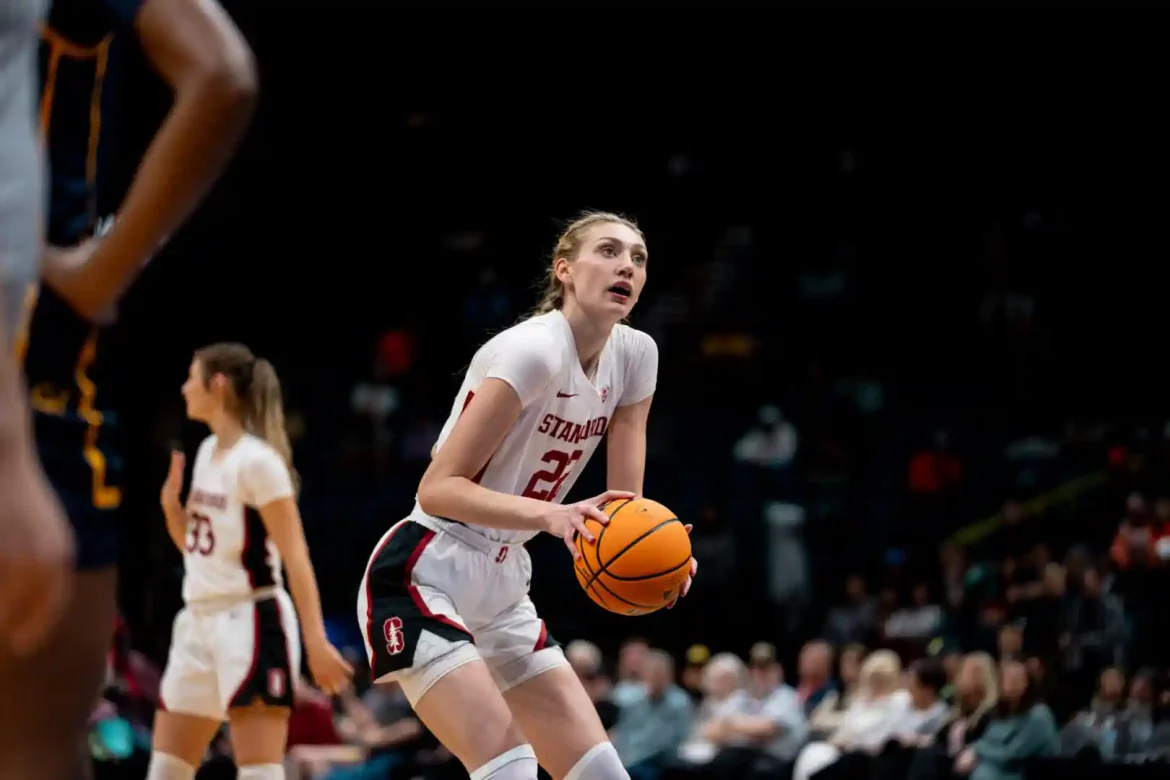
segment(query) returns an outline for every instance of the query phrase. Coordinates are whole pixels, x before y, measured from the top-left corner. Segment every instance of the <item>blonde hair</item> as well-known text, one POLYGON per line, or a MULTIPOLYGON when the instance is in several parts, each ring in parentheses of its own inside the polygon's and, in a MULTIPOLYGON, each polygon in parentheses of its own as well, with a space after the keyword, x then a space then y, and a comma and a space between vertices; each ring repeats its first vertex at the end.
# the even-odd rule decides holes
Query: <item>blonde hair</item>
POLYGON ((974 652, 966 655, 963 659, 963 665, 970 663, 977 667, 984 687, 984 693, 981 701, 972 712, 965 715, 960 711, 960 703, 956 695, 954 714, 956 718, 965 718, 968 725, 973 725, 987 712, 994 708, 998 702, 998 696, 999 680, 995 661, 987 652, 974 652))
POLYGON ((551 256, 551 260, 541 299, 530 316, 536 316, 564 308, 565 290, 563 283, 556 276, 556 261, 561 258, 571 261, 575 259, 582 246, 585 234, 591 227, 601 224, 620 224, 636 232, 644 242, 644 234, 633 220, 615 213, 595 211, 581 213, 575 220, 568 224, 558 239, 551 256))
POLYGON ((888 680, 892 685, 897 686, 902 670, 901 660, 895 652, 888 650, 875 650, 862 663, 859 676, 859 689, 868 696, 876 677, 888 680))
POLYGON ((289 469, 295 484, 299 481, 292 462, 292 448, 286 427, 281 386, 274 367, 268 360, 256 357, 247 346, 237 343, 219 343, 197 350, 194 357, 203 368, 205 383, 209 383, 216 374, 223 374, 230 390, 227 401, 229 411, 238 416, 245 430, 263 439, 280 455, 289 469))

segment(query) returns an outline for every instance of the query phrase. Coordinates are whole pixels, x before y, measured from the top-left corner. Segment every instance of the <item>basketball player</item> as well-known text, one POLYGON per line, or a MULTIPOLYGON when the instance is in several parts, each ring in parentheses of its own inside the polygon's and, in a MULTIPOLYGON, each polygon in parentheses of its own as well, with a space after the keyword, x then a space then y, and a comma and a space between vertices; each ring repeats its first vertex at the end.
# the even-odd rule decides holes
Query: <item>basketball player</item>
POLYGON ((111 446, 114 419, 107 345, 95 323, 107 317, 132 278, 190 213, 223 168, 248 122, 256 83, 251 56, 238 31, 214 0, 54 0, 42 33, 43 80, 39 114, 50 170, 47 240, 41 287, 16 350, 23 355, 38 454, 75 533, 76 573, 72 597, 56 632, 33 654, 19 660, 0 656, 0 685, 7 706, 0 708, 0 777, 75 778, 82 774, 81 734, 102 681, 115 618, 117 539, 115 515, 121 500, 119 459, 111 446), (171 110, 152 142, 114 221, 98 207, 104 172, 99 151, 114 114, 105 98, 117 81, 114 51, 125 32, 135 36, 154 68, 175 92, 171 110))
POLYGON ((33 451, 18 367, 11 352, 25 290, 36 277, 43 231, 43 165, 35 134, 36 43, 43 10, 41 0, 10 0, 0 5, 0 496, 4 497, 0 504, 0 665, 9 653, 26 654, 37 649, 55 622, 65 601, 72 564, 71 533, 50 490, 33 451))
POLYGON ((612 214, 590 213, 568 226, 552 256, 548 290, 537 314, 492 338, 475 354, 420 486, 415 510, 381 539, 369 561, 357 605, 375 683, 397 679, 423 722, 467 768, 473 780, 531 780, 537 777, 537 759, 554 778, 570 780, 625 780, 629 779, 586 693, 534 609, 528 594, 531 563, 522 545, 543 530, 562 539, 576 558, 575 533, 592 542, 584 518, 608 521, 598 507, 607 500, 633 497, 643 489, 646 423, 656 383, 657 345, 645 334, 620 323, 636 303, 646 279, 647 251, 642 233, 632 222, 612 214), (607 431, 607 493, 569 506, 560 504, 607 431))
POLYGON ((353 670, 326 638, 317 587, 296 503, 291 466, 291 448, 285 428, 279 382, 272 365, 238 344, 218 344, 197 351, 182 389, 189 418, 208 424, 212 433, 198 448, 187 506, 182 506, 183 456, 175 452, 161 496, 169 534, 185 557, 184 608, 176 618, 168 663, 162 680, 148 780, 191 780, 223 719, 229 719, 235 760, 240 780, 278 780, 284 777, 283 760, 294 685, 299 676, 301 648, 296 613, 302 617, 309 665, 317 684, 329 694, 340 692, 353 670), (297 611, 283 586, 281 564, 286 565, 297 611))

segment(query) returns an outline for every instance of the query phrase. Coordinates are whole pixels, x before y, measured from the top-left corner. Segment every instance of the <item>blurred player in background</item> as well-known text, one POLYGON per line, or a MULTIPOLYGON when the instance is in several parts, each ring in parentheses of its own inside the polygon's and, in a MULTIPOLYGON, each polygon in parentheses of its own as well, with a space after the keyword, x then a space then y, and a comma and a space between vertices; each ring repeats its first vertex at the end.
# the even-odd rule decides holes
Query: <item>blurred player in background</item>
POLYGON ((609 499, 634 497, 643 490, 648 415, 656 385, 659 352, 651 336, 622 324, 644 287, 648 255, 642 232, 630 221, 612 214, 583 215, 562 234, 553 253, 547 292, 536 314, 489 340, 474 357, 419 487, 415 510, 381 539, 369 561, 357 604, 374 682, 397 680, 423 722, 467 768, 473 780, 535 780, 538 760, 553 777, 571 780, 629 780, 590 699, 537 613, 528 594, 531 563, 523 544, 543 531, 563 539, 576 559, 575 534, 593 542, 584 518, 609 522, 598 506, 609 499), (599 497, 565 506, 559 504, 606 435, 608 491, 599 497))
POLYGON ((336 695, 348 682, 353 670, 326 638, 317 586, 295 498, 290 442, 286 431, 279 380, 271 364, 240 344, 218 344, 197 351, 183 389, 188 417, 207 424, 212 432, 198 448, 187 505, 182 505, 183 455, 175 453, 161 497, 169 534, 184 557, 184 608, 176 617, 169 656, 160 691, 162 705, 156 715, 148 780, 191 780, 223 719, 229 719, 235 760, 240 780, 279 780, 284 777, 283 763, 290 710, 300 669, 301 646, 297 612, 302 618, 310 669, 323 691, 336 695), (286 567, 297 611, 284 588, 282 566, 286 567))
POLYGON ((40 126, 45 137, 50 169, 46 251, 41 279, 17 353, 23 356, 39 457, 75 531, 76 587, 58 630, 30 657, 0 661, 0 686, 7 703, 0 711, 0 775, 27 778, 75 778, 84 773, 79 738, 102 680, 116 612, 117 509, 121 502, 119 458, 111 452, 112 390, 102 334, 96 324, 112 316, 119 297, 137 273, 196 206, 225 165, 248 123, 256 81, 250 51, 232 22, 214 0, 54 0, 43 30, 40 126), (115 218, 97 213, 97 194, 102 178, 98 150, 108 113, 104 97, 110 78, 111 51, 123 33, 134 34, 155 70, 173 89, 174 104, 154 139, 115 218))

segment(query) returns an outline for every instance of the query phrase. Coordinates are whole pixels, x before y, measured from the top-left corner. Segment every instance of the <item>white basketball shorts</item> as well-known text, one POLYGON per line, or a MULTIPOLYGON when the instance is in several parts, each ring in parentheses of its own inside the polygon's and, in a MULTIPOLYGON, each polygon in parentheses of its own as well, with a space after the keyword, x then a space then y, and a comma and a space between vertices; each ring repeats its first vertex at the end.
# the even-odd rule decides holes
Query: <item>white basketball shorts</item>
POLYGON ((169 655, 160 688, 160 705, 164 710, 224 721, 230 708, 248 706, 259 700, 268 706, 291 707, 301 664, 301 646, 295 609, 287 592, 279 588, 270 597, 219 607, 187 606, 176 615, 169 655))
POLYGON ((558 643, 549 635, 528 594, 532 569, 530 557, 522 545, 506 545, 491 541, 463 525, 437 520, 431 528, 409 518, 397 524, 382 537, 369 561, 358 596, 357 615, 364 636, 373 682, 398 681, 413 705, 443 676, 469 661, 483 659, 502 692, 549 669, 566 663, 558 643))

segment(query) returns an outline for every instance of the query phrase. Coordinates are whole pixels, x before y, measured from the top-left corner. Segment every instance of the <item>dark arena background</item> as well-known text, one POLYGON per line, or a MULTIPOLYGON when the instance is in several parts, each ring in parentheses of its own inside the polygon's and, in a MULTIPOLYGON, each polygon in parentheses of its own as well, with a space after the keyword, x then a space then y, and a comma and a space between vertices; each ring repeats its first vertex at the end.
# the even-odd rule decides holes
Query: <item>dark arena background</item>
MULTIPOLYGON (((1170 537, 1170 381, 1164 369, 1167 147, 1155 100, 1127 100, 1104 75, 991 65, 962 77, 920 62, 911 75, 879 64, 878 48, 773 53, 765 42, 783 17, 679 17, 672 33, 651 16, 498 14, 436 16, 311 14, 228 1, 260 64, 261 102, 242 150, 203 207, 140 278, 117 323, 127 448, 122 634, 107 696, 95 711, 93 747, 99 777, 142 777, 158 673, 165 659, 183 571, 157 503, 170 446, 192 453, 205 432, 183 421, 180 389, 194 348, 221 340, 243 341, 274 363, 286 388, 306 528, 334 641, 364 660, 354 615, 357 587, 373 543, 411 508, 418 480, 475 348, 533 306, 559 228, 583 209, 617 210, 640 222, 653 258, 633 324, 656 338, 662 362, 651 420, 646 493, 694 525, 697 583, 677 609, 635 619, 606 614, 584 597, 558 540, 533 541, 533 599, 602 708, 635 780, 687 777, 975 777, 979 780, 1062 777, 1081 771, 1141 774, 1170 759, 1168 604, 1165 536, 1170 537), (838 733, 845 757, 824 768, 800 763, 834 737, 842 713, 874 706, 891 674, 922 710, 939 694, 957 718, 913 744, 906 723, 880 722, 873 743, 838 733), (778 684, 778 664, 798 711, 766 739, 704 730, 728 681, 759 702, 778 684), (1038 704, 978 709, 1013 659, 1025 662, 1038 704), (988 653, 997 664, 988 678, 961 672, 967 654, 988 653), (1036 733, 1029 745, 994 740, 1015 719, 1036 733), (953 722, 988 728, 957 752, 953 722), (664 649, 676 663, 672 683, 645 647, 664 649)), ((368 691, 360 670, 357 693, 328 701, 307 686, 294 717, 288 772, 297 778, 458 778, 445 752, 411 730, 387 730, 410 715, 368 691)), ((120 84, 125 110, 105 141, 116 174, 101 195, 114 203, 167 106, 166 92, 132 50, 120 84)), ((572 492, 574 501, 605 489, 601 453, 572 492)), ((224 739, 214 744, 201 777, 233 776, 224 739)))

